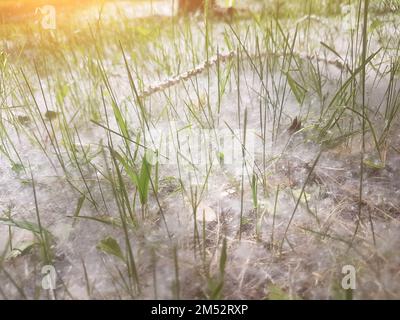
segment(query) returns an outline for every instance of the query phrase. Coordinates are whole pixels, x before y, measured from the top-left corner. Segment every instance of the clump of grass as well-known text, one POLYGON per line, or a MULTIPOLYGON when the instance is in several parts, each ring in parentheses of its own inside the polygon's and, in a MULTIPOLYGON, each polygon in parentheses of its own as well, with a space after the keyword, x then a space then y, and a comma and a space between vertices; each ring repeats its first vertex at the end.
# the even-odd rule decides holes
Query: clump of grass
MULTIPOLYGON (((330 287, 339 279, 329 270, 338 269, 338 255, 348 252, 354 254, 354 263, 363 265, 363 276, 379 275, 379 264, 365 258, 378 255, 384 242, 381 229, 395 230, 397 203, 373 201, 365 194, 373 185, 390 194, 398 168, 393 165, 400 149, 395 140, 399 110, 399 41, 382 30, 387 24, 374 15, 372 0, 320 2, 304 0, 295 3, 273 1, 271 9, 222 23, 206 12, 200 18, 154 17, 132 20, 122 15, 108 20, 100 13, 97 20, 83 26, 76 17, 68 22, 60 20, 57 32, 48 33, 28 23, 2 28, 0 34, 7 42, 0 56, 0 151, 21 189, 31 187, 35 206, 35 220, 22 210, 25 200, 15 208, 8 207, 0 221, 6 228, 8 236, 5 253, 18 249, 18 228, 32 232, 42 254, 38 264, 56 264, 54 250, 66 248, 51 236, 50 215, 71 217, 72 246, 84 247, 89 256, 79 260, 87 297, 96 298, 103 294, 90 267, 98 259, 104 260, 103 275, 115 286, 108 288, 114 298, 184 298, 205 297, 209 299, 264 297, 282 299, 314 296, 327 298, 344 293, 330 287), (209 133, 217 147, 201 163, 197 162, 199 150, 189 142, 197 130, 209 133), (42 187, 50 176, 63 184, 69 194, 63 213, 56 212, 49 204, 58 191, 42 187), (229 165, 218 130, 228 130, 239 147, 239 158, 229 165), (343 30, 337 16, 344 4, 350 4, 350 29, 343 30), (86 248, 79 237, 90 238, 98 249, 86 248), (174 189, 160 187, 166 180, 174 180, 174 189), (169 141, 169 153, 162 150, 163 138, 169 141), (250 138, 256 141, 255 154, 250 153, 250 138), (206 208, 215 215, 215 219, 206 220, 206 208), (359 161, 351 160, 356 151, 361 155, 359 161), (343 35, 339 45, 335 35, 341 31, 343 35), (161 127, 161 139, 153 132, 161 127), (164 165, 160 158, 175 162, 164 165), (25 40, 15 40, 15 32, 25 40), (35 45, 26 39, 36 39, 35 45)), ((21 297, 30 298, 30 294, 8 267, 6 259, 1 258, 0 265, 4 278, 21 297)), ((55 291, 70 297, 66 283, 55 291)), ((347 298, 357 298, 365 293, 361 290, 348 293, 347 298)), ((23 251, 16 259, 25 259, 29 252, 23 251)))

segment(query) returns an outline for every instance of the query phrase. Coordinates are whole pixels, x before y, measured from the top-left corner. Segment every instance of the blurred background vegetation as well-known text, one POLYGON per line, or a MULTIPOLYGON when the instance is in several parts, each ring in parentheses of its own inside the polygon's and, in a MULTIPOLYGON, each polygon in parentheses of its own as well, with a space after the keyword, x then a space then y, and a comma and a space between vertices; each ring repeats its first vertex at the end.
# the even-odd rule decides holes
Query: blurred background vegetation
MULTIPOLYGON (((266 13, 275 15, 281 18, 290 17, 307 14, 330 15, 335 15, 340 14, 343 6, 351 4, 356 0, 299 0, 295 1, 281 0, 256 0, 250 1, 246 0, 234 1, 237 6, 247 6, 249 2, 257 2, 265 7, 266 13)), ((160 0, 15 0, 0 0, 0 21, 4 23, 11 20, 13 22, 33 16, 36 8, 45 5, 54 5, 60 10, 65 10, 81 8, 87 5, 97 4, 99 5, 106 2, 160 2, 160 0)), ((371 0, 371 10, 374 10, 382 14, 393 11, 398 11, 400 7, 400 0, 371 0)), ((218 4, 223 6, 231 2, 224 0, 217 0, 218 4)), ((174 3, 176 7, 179 0, 166 0, 164 1, 174 3)))

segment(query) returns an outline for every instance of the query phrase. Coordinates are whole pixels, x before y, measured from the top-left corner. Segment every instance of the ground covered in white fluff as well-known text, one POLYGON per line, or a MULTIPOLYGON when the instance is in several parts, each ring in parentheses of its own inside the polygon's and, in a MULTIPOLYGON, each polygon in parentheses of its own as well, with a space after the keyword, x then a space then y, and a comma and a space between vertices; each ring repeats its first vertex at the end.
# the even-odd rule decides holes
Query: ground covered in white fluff
MULTIPOLYGON (((178 298, 279 299, 400 298, 400 278, 400 131, 397 112, 400 105, 400 76, 398 14, 370 11, 368 56, 377 53, 366 67, 366 121, 363 172, 361 177, 362 113, 362 73, 356 70, 360 64, 361 36, 357 24, 357 5, 342 8, 340 16, 313 16, 275 21, 269 16, 247 14, 230 25, 225 21, 211 21, 206 29, 203 16, 174 20, 170 17, 147 18, 139 23, 131 17, 122 17, 120 10, 87 25, 75 20, 63 26, 52 35, 28 31, 29 36, 18 38, 13 30, 5 31, 1 60, 0 229, 0 298, 102 298, 173 299, 178 298), (158 151, 158 161, 150 162, 151 174, 147 197, 142 204, 141 193, 123 161, 135 156, 131 169, 140 175, 146 150, 158 151), (345 265, 355 266, 357 287, 350 294, 341 287, 345 265), (42 289, 42 265, 53 265, 57 273, 54 291, 42 289), (139 96, 150 86, 156 87, 155 93, 146 97, 139 96), (49 109, 58 112, 53 118, 47 113, 49 109), (207 68, 207 60, 216 62, 207 68)), ((169 7, 160 7, 156 14, 168 14, 169 7)))

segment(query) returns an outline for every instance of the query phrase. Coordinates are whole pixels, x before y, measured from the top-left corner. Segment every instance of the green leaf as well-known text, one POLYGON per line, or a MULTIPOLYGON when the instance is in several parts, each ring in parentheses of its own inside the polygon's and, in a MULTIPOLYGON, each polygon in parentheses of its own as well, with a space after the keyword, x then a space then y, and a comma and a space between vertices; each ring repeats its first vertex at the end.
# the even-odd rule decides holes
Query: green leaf
POLYGON ((112 106, 115 118, 123 136, 129 139, 129 132, 125 121, 118 106, 114 101, 112 104, 112 106))
POLYGON ((252 175, 251 186, 252 194, 253 204, 254 208, 257 208, 258 206, 257 187, 257 178, 255 174, 252 175))
POLYGON ((220 260, 220 264, 219 266, 221 275, 223 276, 225 272, 225 268, 227 259, 227 242, 226 238, 224 238, 223 243, 221 255, 220 260))
POLYGON ((383 25, 383 22, 377 19, 376 19, 374 20, 373 20, 370 26, 371 32, 372 32, 379 28, 383 25))
POLYGON ((100 243, 96 246, 98 250, 102 251, 108 254, 113 255, 119 258, 125 262, 125 258, 120 247, 118 243, 115 239, 111 237, 108 237, 100 241, 100 243))
POLYGON ((22 164, 18 163, 13 163, 13 164, 11 168, 14 172, 18 174, 19 173, 20 173, 25 170, 25 168, 22 164))
POLYGON ((302 104, 305 98, 305 95, 307 91, 304 87, 300 85, 297 81, 292 78, 288 72, 284 74, 286 74, 289 85, 292 91, 295 96, 298 103, 301 104, 302 104))
POLYGON ((222 298, 222 291, 224 286, 224 282, 223 279, 210 279, 209 282, 208 286, 209 288, 210 294, 209 296, 210 300, 221 300, 222 298))
POLYGON ((374 160, 364 159, 363 161, 364 165, 372 169, 380 170, 385 168, 385 164, 382 161, 378 160, 374 160))
POLYGON ((142 205, 147 203, 149 187, 151 170, 151 165, 147 160, 145 155, 142 160, 142 164, 139 179, 138 187, 139 191, 140 201, 142 205))
POLYGON ((95 217, 85 216, 79 215, 81 216, 66 216, 69 218, 80 219, 84 219, 102 223, 109 225, 118 227, 122 227, 122 224, 120 220, 116 218, 108 216, 101 216, 95 217))
POLYGON ((78 217, 81 209, 86 198, 85 195, 83 195, 78 199, 77 206, 74 213, 74 217, 78 217))
POLYGON ((341 56, 336 50, 325 43, 321 41, 320 44, 336 55, 342 62, 343 60, 343 58, 341 56))
POLYGON ((64 104, 65 97, 66 97, 69 91, 69 86, 66 84, 60 84, 56 89, 56 100, 57 104, 61 106, 62 105, 64 104))
POLYGON ((19 221, 8 218, 0 218, 0 224, 15 227, 22 229, 27 230, 37 235, 43 232, 48 236, 52 235, 51 234, 48 230, 44 229, 43 227, 41 228, 35 223, 23 220, 19 221))
POLYGON ((149 187, 151 175, 151 171, 153 159, 151 157, 155 156, 148 152, 143 156, 142 161, 141 167, 139 175, 136 172, 132 166, 126 161, 124 157, 120 155, 117 151, 113 150, 112 152, 114 157, 122 164, 126 172, 131 179, 131 180, 138 190, 139 194, 140 202, 142 205, 146 204, 148 199, 149 187))
POLYGON ((125 158, 120 155, 117 151, 113 150, 112 149, 113 156, 123 165, 124 169, 130 178, 133 184, 137 187, 138 187, 139 183, 139 178, 133 167, 125 160, 125 158))
POLYGON ((268 299, 271 300, 291 300, 290 296, 283 290, 279 287, 275 285, 270 285, 268 289, 269 289, 268 299))

